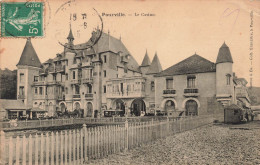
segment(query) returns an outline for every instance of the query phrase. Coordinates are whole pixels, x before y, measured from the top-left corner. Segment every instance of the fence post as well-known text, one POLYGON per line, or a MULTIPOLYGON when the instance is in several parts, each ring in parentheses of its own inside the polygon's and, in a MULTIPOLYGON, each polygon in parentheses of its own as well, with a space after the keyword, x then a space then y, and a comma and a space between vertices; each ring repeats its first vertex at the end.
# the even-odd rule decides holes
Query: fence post
POLYGON ((55 164, 59 164, 59 135, 58 130, 55 134, 55 139, 56 145, 55 143, 56 147, 56 157, 55 155, 56 160, 55 164))
MULTIPOLYGON (((22 151, 24 151, 22 155, 22 160, 23 162, 21 163, 25 165, 26 163, 26 137, 24 134, 23 137, 22 142, 23 140, 22 144, 23 143, 22 151)), ((19 159, 19 153, 15 153, 18 154, 16 155, 16 159, 20 160, 19 159), (18 159, 17 157, 18 156, 18 159)), ((17 146, 20 150, 19 144, 19 140, 17 140, 17 141, 18 146, 17 146)), ((19 136, 16 137, 19 138, 19 136)))
POLYGON ((13 163, 13 145, 12 136, 10 136, 9 141, 9 164, 12 165, 13 163))
POLYGON ((67 156, 68 146, 68 133, 65 129, 64 133, 64 137, 65 135, 64 140, 65 144, 64 149, 64 164, 67 165, 68 155, 67 156))
POLYGON ((43 152, 44 140, 43 133, 41 133, 40 140, 40 146, 41 144, 40 149, 40 164, 43 165, 44 164, 43 157, 43 152))
POLYGON ((38 136, 36 132, 35 139, 35 165, 38 165, 38 136))
POLYGON ((50 161, 49 155, 49 151, 50 153, 49 149, 50 151, 49 146, 49 139, 50 139, 47 131, 46 135, 46 139, 45 137, 46 141, 46 165, 49 165, 49 159, 50 161))
POLYGON ((63 148, 64 142, 64 138, 63 131, 61 131, 60 134, 60 163, 63 164, 64 163, 63 160, 64 156, 63 155, 64 146, 63 148))
POLYGON ((128 136, 129 132, 127 131, 129 131, 128 126, 128 121, 126 118, 125 124, 126 136, 126 140, 125 138, 126 142, 125 150, 128 150, 129 137, 128 136))
POLYGON ((83 147, 85 152, 84 153, 84 162, 85 164, 88 159, 87 154, 87 139, 88 141, 87 136, 87 131, 86 124, 83 124, 83 128, 84 138, 82 152, 83 155, 83 147))
POLYGON ((1 145, 2 143, 1 152, 1 156, 0 154, 2 161, 2 163, 5 164, 5 146, 6 148, 5 139, 5 135, 4 131, 1 131, 1 145))
POLYGON ((29 138, 29 165, 32 165, 32 136, 30 133, 29 138))
POLYGON ((18 135, 16 138, 16 160, 15 160, 17 165, 21 164, 20 163, 19 161, 20 157, 20 151, 19 153, 20 149, 20 139, 18 135))

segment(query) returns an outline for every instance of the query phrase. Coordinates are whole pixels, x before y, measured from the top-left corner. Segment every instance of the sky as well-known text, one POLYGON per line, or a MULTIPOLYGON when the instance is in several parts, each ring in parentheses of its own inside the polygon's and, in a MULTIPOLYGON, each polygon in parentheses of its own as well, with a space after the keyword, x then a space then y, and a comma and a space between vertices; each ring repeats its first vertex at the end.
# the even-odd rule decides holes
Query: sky
MULTIPOLYGON (((101 29, 101 22, 96 13, 101 15, 103 23, 103 31, 117 38, 120 38, 136 61, 137 61, 140 65, 147 49, 151 61, 156 51, 164 70, 196 53, 197 54, 215 63, 219 49, 224 42, 229 46, 234 61, 233 70, 238 77, 244 77, 250 83, 250 74, 249 69, 253 67, 253 86, 260 86, 260 1, 241 0, 239 1, 226 0, 222 1, 216 0, 207 1, 203 0, 198 0, 192 1, 186 0, 182 1, 178 0, 166 1, 148 1, 144 0, 140 1, 120 1, 112 0, 104 1, 76 0, 71 2, 62 0, 45 0, 44 21, 45 25, 43 37, 33 38, 32 43, 36 51, 41 62, 43 62, 50 58, 54 58, 57 53, 62 53, 63 47, 59 43, 65 43, 71 26, 75 39, 75 44, 82 43, 86 41, 90 38, 91 32, 97 25, 101 29), (250 30, 253 30, 253 50, 250 51, 250 30), (78 13, 76 21, 70 21, 70 14, 78 13), (87 13, 87 18, 83 21, 80 14, 87 13), (125 14, 125 16, 111 16, 117 13, 125 14), (151 14, 154 16, 142 16, 142 13, 151 14), (253 52, 253 59, 250 61, 250 52, 253 52), (87 29, 84 28, 84 22, 87 22, 87 29), (253 10, 253 17, 249 16, 253 10), (249 26, 253 23, 252 27, 249 26)), ((0 68, 15 69, 24 47, 26 40, 25 38, 1 38, 0 47, 0 68)))

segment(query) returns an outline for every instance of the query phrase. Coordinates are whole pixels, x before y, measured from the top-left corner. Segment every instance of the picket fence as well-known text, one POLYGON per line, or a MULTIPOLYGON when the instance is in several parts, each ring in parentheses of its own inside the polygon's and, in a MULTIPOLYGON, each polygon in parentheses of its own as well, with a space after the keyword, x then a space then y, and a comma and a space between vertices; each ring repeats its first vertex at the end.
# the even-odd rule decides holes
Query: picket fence
POLYGON ((193 129, 206 124, 212 123, 213 119, 211 116, 204 116, 202 117, 190 117, 175 119, 168 118, 165 120, 150 121, 142 122, 131 122, 125 121, 125 123, 120 125, 112 125, 87 128, 85 123, 81 129, 76 129, 47 132, 39 134, 32 134, 13 137, 14 136, 5 137, 5 133, 1 131, 1 155, 1 164, 14 164, 18 165, 23 164, 33 164, 37 165, 40 164, 44 165, 55 164, 83 164, 92 159, 97 159, 105 157, 108 155, 124 151, 161 138, 177 133, 193 129))

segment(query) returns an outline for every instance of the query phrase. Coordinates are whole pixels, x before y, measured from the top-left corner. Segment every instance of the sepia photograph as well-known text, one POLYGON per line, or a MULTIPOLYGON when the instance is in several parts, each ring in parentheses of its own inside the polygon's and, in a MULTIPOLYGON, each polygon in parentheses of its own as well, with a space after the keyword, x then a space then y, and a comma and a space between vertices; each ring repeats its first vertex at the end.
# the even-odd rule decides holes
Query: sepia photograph
POLYGON ((185 165, 195 164, 204 165, 260 164, 260 0, 170 0, 164 1, 154 0, 0 0, 0 152, 0 165, 54 165, 64 164, 82 165, 87 164, 136 165, 140 164, 185 165))

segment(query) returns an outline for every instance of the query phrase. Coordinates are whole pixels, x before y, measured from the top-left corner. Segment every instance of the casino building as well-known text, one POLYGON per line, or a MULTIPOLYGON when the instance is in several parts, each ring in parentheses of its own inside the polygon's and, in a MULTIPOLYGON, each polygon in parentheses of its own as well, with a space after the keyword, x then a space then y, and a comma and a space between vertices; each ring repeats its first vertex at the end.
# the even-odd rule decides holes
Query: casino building
MULTIPOLYGON (((162 68, 156 52, 151 62, 146 51, 141 65, 138 64, 131 53, 129 52, 120 39, 114 37, 107 33, 102 32, 101 36, 97 43, 92 47, 87 49, 80 49, 93 41, 91 39, 86 43, 75 45, 71 29, 63 52, 59 53, 54 58, 41 63, 33 46, 30 39, 27 40, 23 51, 17 66, 17 96, 18 100, 22 100, 27 107, 34 109, 46 111, 48 116, 52 116, 57 114, 57 112, 70 112, 77 110, 85 117, 103 116, 105 110, 117 110, 128 116, 139 116, 157 113, 166 114, 171 116, 186 115, 200 115, 223 112, 223 107, 238 102, 236 94, 236 78, 232 70, 233 62, 229 48, 225 43, 220 47, 216 62, 216 64, 196 54, 162 71, 162 68)), ((250 101, 242 94, 247 95, 247 90, 240 85, 239 90, 242 91, 239 100, 248 106, 250 101)), ((100 35, 100 30, 95 30, 92 37, 100 35)), ((244 79, 239 80, 244 84, 244 79)))

